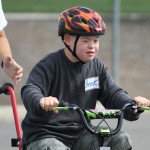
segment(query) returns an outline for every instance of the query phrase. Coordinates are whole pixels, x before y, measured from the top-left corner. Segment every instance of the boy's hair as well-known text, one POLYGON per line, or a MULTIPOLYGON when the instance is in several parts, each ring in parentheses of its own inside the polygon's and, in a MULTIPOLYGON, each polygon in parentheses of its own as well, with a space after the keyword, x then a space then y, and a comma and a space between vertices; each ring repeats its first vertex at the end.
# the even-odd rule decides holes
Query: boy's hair
POLYGON ((101 17, 97 12, 91 9, 85 7, 79 6, 77 6, 66 10, 60 14, 58 22, 59 22, 58 35, 62 37, 67 33, 73 35, 102 35, 104 34, 106 30, 106 26, 101 17))

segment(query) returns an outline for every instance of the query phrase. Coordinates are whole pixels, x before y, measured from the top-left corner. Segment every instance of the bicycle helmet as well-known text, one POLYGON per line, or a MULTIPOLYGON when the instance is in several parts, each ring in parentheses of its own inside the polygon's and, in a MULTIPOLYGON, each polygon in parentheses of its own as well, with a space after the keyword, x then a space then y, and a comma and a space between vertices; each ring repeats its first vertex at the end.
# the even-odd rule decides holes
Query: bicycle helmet
POLYGON ((66 10, 60 14, 59 19, 59 24, 58 35, 60 36, 64 36, 65 33, 68 33, 72 35, 102 35, 104 34, 106 30, 106 26, 101 17, 97 12, 91 9, 85 7, 79 6, 78 6, 66 10))
POLYGON ((58 35, 61 36, 63 42, 68 49, 72 54, 75 57, 81 62, 83 63, 76 53, 76 48, 79 37, 82 36, 102 35, 104 34, 106 30, 106 26, 101 17, 97 12, 91 9, 85 7, 79 6, 77 6, 66 10, 60 14, 58 21, 59 25, 58 30, 58 35), (71 48, 65 43, 64 38, 64 37, 66 33, 70 34, 71 35, 75 35, 77 36, 75 41, 74 44, 74 48, 72 51, 71 48))

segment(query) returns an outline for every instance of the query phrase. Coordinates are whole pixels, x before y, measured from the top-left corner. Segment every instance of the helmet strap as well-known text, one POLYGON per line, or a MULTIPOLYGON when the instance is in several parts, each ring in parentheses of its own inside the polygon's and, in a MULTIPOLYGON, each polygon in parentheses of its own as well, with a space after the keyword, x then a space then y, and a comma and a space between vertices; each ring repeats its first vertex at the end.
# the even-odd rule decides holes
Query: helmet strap
POLYGON ((77 35, 77 36, 74 43, 74 48, 72 52, 71 48, 64 42, 64 37, 62 35, 62 40, 65 45, 70 52, 71 52, 73 56, 77 58, 80 62, 84 63, 84 62, 80 60, 76 53, 76 49, 77 43, 79 39, 80 35, 77 35))

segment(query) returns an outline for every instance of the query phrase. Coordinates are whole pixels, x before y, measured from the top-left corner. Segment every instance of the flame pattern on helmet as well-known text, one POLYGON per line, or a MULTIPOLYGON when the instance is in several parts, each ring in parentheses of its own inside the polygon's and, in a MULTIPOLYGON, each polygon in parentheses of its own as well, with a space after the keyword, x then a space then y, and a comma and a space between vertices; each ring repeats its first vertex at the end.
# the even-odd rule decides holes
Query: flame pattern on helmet
POLYGON ((66 10, 60 14, 59 19, 59 28, 58 32, 59 36, 65 35, 63 34, 67 32, 71 34, 86 35, 102 35, 104 34, 106 30, 106 26, 101 17, 96 11, 90 9, 85 7, 78 6, 76 7, 71 8, 67 10, 66 10))

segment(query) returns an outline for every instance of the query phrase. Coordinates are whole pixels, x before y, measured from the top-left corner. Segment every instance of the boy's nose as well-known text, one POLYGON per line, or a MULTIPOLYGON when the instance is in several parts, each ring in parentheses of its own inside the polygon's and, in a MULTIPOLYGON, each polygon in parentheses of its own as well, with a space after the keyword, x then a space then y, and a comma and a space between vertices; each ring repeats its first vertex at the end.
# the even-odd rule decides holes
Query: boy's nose
POLYGON ((94 43, 90 43, 88 46, 89 50, 90 49, 94 48, 94 43))

